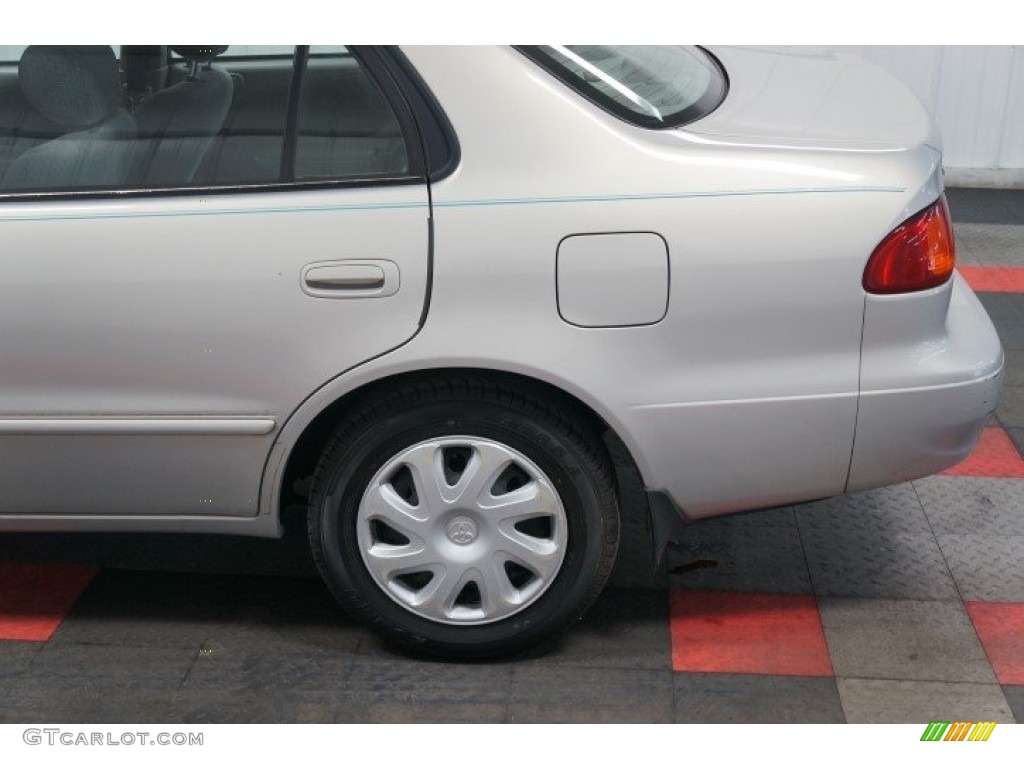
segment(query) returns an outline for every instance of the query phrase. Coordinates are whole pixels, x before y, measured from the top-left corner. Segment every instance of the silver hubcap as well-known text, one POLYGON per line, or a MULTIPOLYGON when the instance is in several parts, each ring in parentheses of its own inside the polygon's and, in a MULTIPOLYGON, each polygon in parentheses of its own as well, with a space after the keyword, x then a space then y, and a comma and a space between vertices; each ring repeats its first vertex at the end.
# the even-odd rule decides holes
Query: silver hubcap
POLYGON ((548 477, 523 454, 501 443, 481 438, 456 436, 426 441, 410 447, 389 460, 373 478, 360 503, 357 519, 357 534, 363 561, 373 579, 389 597, 411 612, 434 621, 452 624, 478 624, 497 621, 520 611, 536 601, 555 578, 563 562, 567 539, 567 523, 563 506, 548 477))

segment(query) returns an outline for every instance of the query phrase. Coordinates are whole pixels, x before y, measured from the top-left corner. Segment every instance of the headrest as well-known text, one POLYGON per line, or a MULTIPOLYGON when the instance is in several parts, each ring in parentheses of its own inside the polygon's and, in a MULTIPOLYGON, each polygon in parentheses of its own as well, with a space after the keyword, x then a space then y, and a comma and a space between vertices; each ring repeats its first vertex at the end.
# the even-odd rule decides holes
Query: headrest
POLYGON ((216 57, 224 53, 230 46, 222 45, 224 46, 171 46, 171 50, 186 60, 204 63, 211 61, 216 57))
POLYGON ((122 94, 116 56, 110 46, 30 46, 23 52, 19 64, 19 82, 22 92, 33 108, 45 117, 61 125, 76 129, 88 128, 108 118, 122 105, 122 94))

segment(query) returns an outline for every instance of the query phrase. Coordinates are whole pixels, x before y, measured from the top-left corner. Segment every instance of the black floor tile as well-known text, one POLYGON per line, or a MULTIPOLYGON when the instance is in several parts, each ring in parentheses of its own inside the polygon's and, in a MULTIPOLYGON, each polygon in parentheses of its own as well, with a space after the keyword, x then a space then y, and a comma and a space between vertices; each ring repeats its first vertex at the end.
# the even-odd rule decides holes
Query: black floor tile
POLYGON ((233 724, 266 723, 335 723, 339 698, 336 694, 324 691, 269 691, 259 696, 240 696, 231 693, 189 690, 178 692, 171 703, 168 722, 233 724))
POLYGON ((1024 455, 1024 428, 1008 428, 1006 430, 1010 438, 1023 457, 1024 455))
POLYGON ((950 188, 946 192, 951 214, 954 222, 1002 224, 1024 222, 1015 215, 1016 200, 1021 197, 1021 193, 1002 190, 950 188))
POLYGON ((931 533, 913 534, 890 534, 865 529, 858 533, 847 530, 830 531, 818 527, 802 532, 815 593, 819 596, 936 600, 957 598, 956 588, 935 538, 931 533))
POLYGON ((701 673, 678 673, 674 675, 675 721, 682 723, 843 723, 845 719, 835 679, 830 677, 805 677, 744 675, 701 673))
POLYGON ((250 652, 206 650, 199 652, 181 686, 181 692, 229 693, 244 698, 257 698, 276 691, 331 691, 343 689, 352 667, 354 657, 352 653, 254 651, 250 652))
POLYGON ((999 423, 1006 428, 1024 428, 1024 386, 1004 386, 1001 398, 996 413, 999 423))
POLYGON ((0 703, 0 723, 93 723, 112 724, 135 723, 171 723, 180 721, 172 712, 173 691, 140 694, 124 693, 116 696, 98 695, 92 692, 65 691, 52 694, 46 702, 36 701, 29 703, 18 701, 0 703))
POLYGON ((1006 293, 979 293, 978 296, 994 324, 1003 346, 1006 350, 1017 351, 1024 351, 1024 294, 1006 293))
POLYGON ((1006 190, 1002 192, 1001 201, 1010 211, 1019 223, 1024 223, 1024 190, 1006 190))
POLYGON ((106 570, 99 574, 68 615, 54 636, 56 640, 68 643, 94 643, 108 645, 169 646, 196 648, 217 629, 238 620, 237 596, 243 588, 245 577, 158 573, 106 570))
POLYGON ((666 669, 670 663, 670 646, 667 599, 665 593, 646 590, 607 589, 580 622, 552 641, 532 650, 518 659, 515 663, 528 663, 634 669, 666 669))
POLYGON ((1003 691, 1007 701, 1015 718, 1018 723, 1024 723, 1024 685, 1016 685, 1012 686, 1003 686, 1003 691))
POLYGON ((346 616, 318 578, 215 575, 104 570, 97 576, 54 635, 58 641, 112 645, 149 645, 197 648, 203 644, 217 650, 274 650, 281 651, 354 650, 364 633, 361 626, 346 616))
POLYGON ((43 644, 37 643, 0 641, 0 695, 4 689, 4 683, 20 675, 29 665, 32 659, 41 648, 43 644))
POLYGON ((683 541, 669 553, 671 586, 676 589, 761 592, 780 594, 812 594, 811 582, 795 516, 791 508, 760 513, 766 520, 759 519, 759 513, 699 522, 689 527, 683 541))
POLYGON ((305 578, 252 578, 241 582, 235 596, 235 617, 233 622, 213 625, 204 643, 204 649, 220 652, 290 653, 295 652, 353 652, 367 633, 363 626, 347 615, 331 595, 319 577, 305 578))
POLYGON ((649 723, 670 722, 672 718, 672 680, 671 671, 606 669, 600 668, 577 668, 536 665, 518 665, 512 669, 512 692, 508 713, 509 722, 538 723, 649 723))

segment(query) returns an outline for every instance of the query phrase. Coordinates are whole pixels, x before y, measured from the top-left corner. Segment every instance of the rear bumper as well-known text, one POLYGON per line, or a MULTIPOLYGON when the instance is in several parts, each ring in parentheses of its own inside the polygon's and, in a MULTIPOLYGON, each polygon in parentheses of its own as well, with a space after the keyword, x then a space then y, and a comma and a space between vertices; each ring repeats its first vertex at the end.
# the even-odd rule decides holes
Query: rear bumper
POLYGON ((967 457, 998 400, 1002 385, 1003 352, 992 322, 972 291, 957 273, 951 282, 926 296, 868 297, 866 308, 862 362, 862 380, 853 453, 846 491, 855 491, 922 477, 946 469, 967 457))

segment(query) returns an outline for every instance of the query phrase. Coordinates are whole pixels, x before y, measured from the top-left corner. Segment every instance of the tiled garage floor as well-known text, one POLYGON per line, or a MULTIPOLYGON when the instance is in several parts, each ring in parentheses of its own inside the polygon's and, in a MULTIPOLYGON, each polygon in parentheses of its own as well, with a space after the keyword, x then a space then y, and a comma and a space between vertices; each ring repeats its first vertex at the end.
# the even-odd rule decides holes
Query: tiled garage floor
POLYGON ((545 649, 506 663, 452 664, 413 659, 397 653, 339 614, 323 586, 309 573, 300 535, 276 543, 207 537, 3 535, 0 547, 0 722, 449 721, 909 722, 1024 719, 1024 192, 954 191, 950 193, 964 275, 977 287, 1002 336, 1008 363, 1004 400, 973 457, 947 474, 896 487, 692 526, 685 546, 671 556, 670 591, 609 589, 582 625, 545 649))

